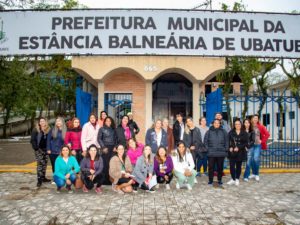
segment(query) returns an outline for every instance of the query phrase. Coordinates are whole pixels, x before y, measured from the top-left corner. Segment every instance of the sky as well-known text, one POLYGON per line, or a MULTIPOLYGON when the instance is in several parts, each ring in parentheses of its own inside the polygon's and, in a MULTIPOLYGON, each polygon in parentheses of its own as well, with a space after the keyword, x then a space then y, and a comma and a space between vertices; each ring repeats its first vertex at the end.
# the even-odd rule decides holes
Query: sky
MULTIPOLYGON (((149 0, 145 1, 137 0, 79 0, 80 3, 85 5, 89 8, 157 8, 180 9, 191 9, 205 2, 207 0, 149 0)), ((294 10, 300 11, 300 0, 243 0, 243 2, 246 6, 247 11, 254 11, 277 12, 291 12, 294 10)), ((212 9, 217 10, 221 9, 221 3, 225 3, 228 5, 232 6, 234 2, 238 2, 241 0, 212 0, 212 9)), ((203 7, 199 9, 206 9, 203 7)))

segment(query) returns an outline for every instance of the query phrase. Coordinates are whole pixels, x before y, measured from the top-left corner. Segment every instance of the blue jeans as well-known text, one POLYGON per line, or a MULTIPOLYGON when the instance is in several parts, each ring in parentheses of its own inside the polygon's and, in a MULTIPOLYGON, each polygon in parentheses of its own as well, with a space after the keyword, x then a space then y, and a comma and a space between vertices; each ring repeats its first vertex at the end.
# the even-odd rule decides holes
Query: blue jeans
POLYGON ((203 170, 205 174, 207 171, 208 158, 206 153, 202 155, 204 156, 202 157, 197 157, 197 165, 196 169, 197 169, 196 171, 200 173, 201 169, 202 165, 203 166, 203 170))
MULTIPOLYGON (((65 186, 66 184, 66 179, 63 179, 55 175, 54 176, 54 181, 59 189, 60 188, 61 188, 65 186)), ((76 180, 76 174, 71 174, 70 178, 69 178, 72 183, 74 184, 76 180)))
POLYGON ((248 150, 247 159, 247 160, 246 166, 244 174, 244 178, 248 178, 250 174, 250 169, 252 169, 252 174, 255 175, 259 175, 260 160, 261 146, 262 145, 253 145, 255 146, 248 150))

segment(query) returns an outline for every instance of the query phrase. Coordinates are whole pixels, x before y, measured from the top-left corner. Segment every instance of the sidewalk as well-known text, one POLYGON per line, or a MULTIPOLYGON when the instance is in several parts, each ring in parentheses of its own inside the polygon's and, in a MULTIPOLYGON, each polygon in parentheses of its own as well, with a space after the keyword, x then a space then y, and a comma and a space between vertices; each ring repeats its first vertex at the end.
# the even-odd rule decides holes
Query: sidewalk
POLYGON ((159 190, 153 194, 140 191, 136 194, 129 194, 121 195, 113 192, 109 186, 105 186, 103 194, 97 195, 93 190, 86 194, 79 190, 72 194, 63 192, 57 195, 55 185, 47 184, 38 189, 36 187, 36 175, 24 173, 0 173, 0 225, 21 224, 53 224, 119 224, 123 225, 130 224, 158 224, 237 224, 260 225, 265 224, 269 225, 300 224, 300 174, 262 174, 260 183, 252 180, 247 183, 241 181, 240 186, 229 186, 225 184, 229 179, 229 175, 224 178, 224 189, 207 186, 207 177, 197 178, 199 183, 190 191, 183 189, 175 190, 175 181, 171 185, 172 190, 168 191, 161 185, 159 190))

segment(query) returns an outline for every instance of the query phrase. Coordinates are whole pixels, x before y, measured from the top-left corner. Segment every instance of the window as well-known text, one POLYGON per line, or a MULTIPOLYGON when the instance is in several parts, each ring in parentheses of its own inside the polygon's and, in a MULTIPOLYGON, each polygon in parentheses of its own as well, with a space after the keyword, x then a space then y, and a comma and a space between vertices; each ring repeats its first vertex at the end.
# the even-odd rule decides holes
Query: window
MULTIPOLYGON (((231 85, 230 89, 229 94, 234 94, 233 85, 231 85)), ((219 84, 219 86, 217 86, 223 90, 224 89, 224 85, 219 84)))
MULTIPOLYGON (((280 127, 280 124, 281 120, 280 122, 281 117, 280 119, 280 113, 276 113, 276 121, 277 127, 280 127)), ((285 126, 285 113, 282 113, 283 125, 284 128, 285 126)))
POLYGON ((270 114, 263 114, 263 123, 265 126, 270 125, 270 114))
POLYGON ((295 111, 291 111, 290 113, 289 111, 289 119, 292 120, 290 119, 295 119, 295 111))

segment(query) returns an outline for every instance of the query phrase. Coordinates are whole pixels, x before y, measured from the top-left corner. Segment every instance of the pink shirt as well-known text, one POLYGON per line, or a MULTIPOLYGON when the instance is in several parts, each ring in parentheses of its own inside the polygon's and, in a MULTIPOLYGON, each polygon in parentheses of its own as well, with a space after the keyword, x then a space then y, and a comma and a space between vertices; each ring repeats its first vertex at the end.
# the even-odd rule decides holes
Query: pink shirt
POLYGON ((127 155, 129 158, 131 162, 131 164, 135 165, 137 160, 143 153, 143 151, 144 145, 140 143, 137 143, 137 148, 135 150, 129 147, 128 152, 127 150, 127 155))

